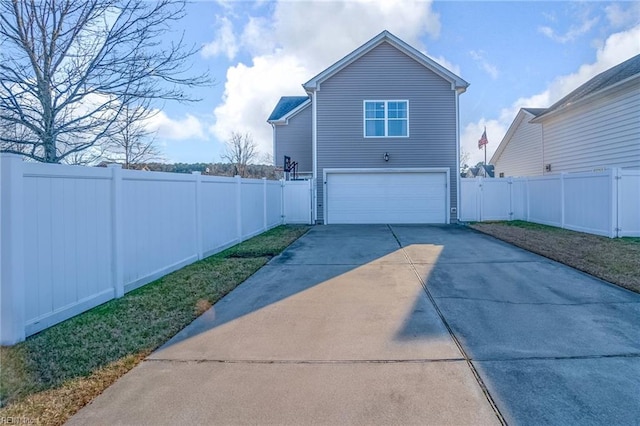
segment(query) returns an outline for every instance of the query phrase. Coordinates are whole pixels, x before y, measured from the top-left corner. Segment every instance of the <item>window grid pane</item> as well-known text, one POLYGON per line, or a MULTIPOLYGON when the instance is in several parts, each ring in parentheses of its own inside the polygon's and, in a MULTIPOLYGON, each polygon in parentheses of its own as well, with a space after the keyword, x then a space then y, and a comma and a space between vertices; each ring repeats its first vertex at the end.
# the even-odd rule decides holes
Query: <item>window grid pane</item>
POLYGON ((404 137, 408 136, 408 101, 365 101, 365 137, 404 137))

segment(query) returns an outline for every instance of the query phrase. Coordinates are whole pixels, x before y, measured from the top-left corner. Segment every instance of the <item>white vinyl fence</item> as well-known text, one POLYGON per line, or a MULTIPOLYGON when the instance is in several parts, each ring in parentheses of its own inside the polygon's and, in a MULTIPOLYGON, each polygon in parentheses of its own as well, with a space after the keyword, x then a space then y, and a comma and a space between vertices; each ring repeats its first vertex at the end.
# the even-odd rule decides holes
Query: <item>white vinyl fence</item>
POLYGON ((28 336, 152 281, 166 274, 283 223, 311 223, 311 181, 290 182, 167 173, 124 170, 118 167, 95 168, 23 162, 18 156, 0 153, 0 344, 14 344, 28 336))
POLYGON ((461 179, 461 202, 460 221, 522 220, 610 237, 640 236, 640 171, 613 168, 598 172, 573 173, 535 177, 487 179, 489 178, 461 179))

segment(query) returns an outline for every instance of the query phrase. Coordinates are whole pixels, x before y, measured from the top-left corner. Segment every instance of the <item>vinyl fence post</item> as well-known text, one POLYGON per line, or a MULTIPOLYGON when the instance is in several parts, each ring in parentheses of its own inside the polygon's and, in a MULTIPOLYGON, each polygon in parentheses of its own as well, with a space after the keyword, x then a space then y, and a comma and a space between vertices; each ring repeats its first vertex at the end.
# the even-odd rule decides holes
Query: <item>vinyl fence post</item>
POLYGON ((195 181, 195 243, 196 247, 197 257, 200 261, 203 257, 203 247, 202 224, 202 176, 201 172, 193 171, 191 175, 194 175, 195 181))
POLYGON ((560 176, 560 190, 561 196, 560 194, 561 204, 561 228, 565 229, 565 173, 561 173, 560 176))
POLYGON ((242 225, 242 181, 240 175, 235 175, 236 185, 236 202, 237 234, 238 242, 243 242, 242 225))
POLYGON ((26 307, 24 273, 25 268, 23 235, 24 231, 23 162, 20 156, 13 154, 0 154, 0 345, 11 345, 25 340, 26 307))
POLYGON ((285 224, 285 182, 283 178, 281 178, 279 182, 280 182, 280 196, 281 194, 280 201, 280 224, 285 224))
POLYGON ((111 193, 112 215, 111 227, 112 243, 112 272, 113 286, 116 298, 124 297, 124 278, 123 227, 122 178, 122 166, 119 164, 109 164, 107 167, 111 169, 112 175, 112 189, 111 193))
POLYGON ((267 217, 268 217, 267 188, 267 182, 266 177, 262 177, 263 183, 263 231, 266 231, 268 226, 268 222, 267 217))
POLYGON ((613 168, 610 170, 611 190, 611 196, 610 201, 611 209, 610 213, 611 217, 611 221, 610 238, 616 238, 621 237, 622 225, 623 220, 621 216, 622 214, 622 209, 620 193, 620 186, 622 177, 621 168, 613 168))
POLYGON ((483 209, 484 205, 483 194, 483 178, 481 177, 476 177, 476 179, 478 183, 478 199, 477 197, 478 203, 478 211, 477 218, 478 216, 478 221, 482 222, 484 214, 483 209))

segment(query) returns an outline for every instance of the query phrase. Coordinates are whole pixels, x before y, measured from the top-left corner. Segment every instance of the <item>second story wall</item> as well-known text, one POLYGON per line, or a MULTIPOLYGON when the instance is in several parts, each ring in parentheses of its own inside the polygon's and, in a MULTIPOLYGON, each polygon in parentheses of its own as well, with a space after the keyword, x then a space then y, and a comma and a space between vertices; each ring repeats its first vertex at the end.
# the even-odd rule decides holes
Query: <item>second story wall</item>
MULTIPOLYGON (((451 83, 386 42, 376 47, 322 83, 316 94, 317 116, 317 137, 318 219, 322 220, 323 181, 323 168, 396 168, 419 167, 449 167, 451 179, 448 186, 451 193, 451 207, 456 207, 457 177, 458 173, 456 95, 451 83), (364 136, 364 100, 390 101, 397 100, 408 100, 409 137, 387 137, 373 138, 364 136), (385 163, 383 156, 386 151, 391 159, 385 163)), ((452 213, 452 221, 457 216, 452 213)))

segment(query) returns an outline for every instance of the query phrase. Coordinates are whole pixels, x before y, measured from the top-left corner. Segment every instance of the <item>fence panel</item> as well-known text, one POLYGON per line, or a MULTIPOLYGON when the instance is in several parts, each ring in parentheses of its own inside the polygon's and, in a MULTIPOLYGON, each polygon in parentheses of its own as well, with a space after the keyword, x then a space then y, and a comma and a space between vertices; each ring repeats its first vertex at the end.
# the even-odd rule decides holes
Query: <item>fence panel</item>
POLYGON ((279 181, 267 181, 266 213, 266 223, 268 228, 271 228, 280 224, 283 220, 282 203, 283 192, 282 183, 279 181))
POLYGON ((242 234, 241 239, 245 239, 258 234, 264 231, 264 205, 265 201, 264 196, 264 184, 263 180, 253 179, 244 179, 241 184, 241 215, 242 225, 241 223, 242 234))
POLYGON ((640 170, 620 170, 618 182, 618 220, 619 236, 634 237, 640 237, 640 170))
POLYGON ((572 230, 610 237, 615 237, 615 222, 613 204, 615 199, 612 170, 602 173, 576 173, 562 175, 564 190, 563 204, 564 214, 563 227, 572 230))
POLYGON ((290 224, 312 224, 312 179, 305 181, 287 181, 283 182, 283 218, 285 223, 290 224))
POLYGON ((465 222, 480 221, 479 195, 480 191, 479 180, 472 178, 461 178, 461 187, 460 191, 461 195, 460 206, 460 220, 465 222))
POLYGON ((481 187, 480 220, 484 221, 495 220, 511 220, 511 205, 510 188, 511 182, 507 179, 487 179, 481 178, 481 187))
POLYGON ((131 170, 122 170, 123 242, 123 267, 125 291, 129 291, 196 260, 198 256, 196 240, 196 178, 192 175, 173 174, 157 172, 142 172, 131 170))
POLYGON ((76 314, 77 309, 69 309, 75 306, 92 307, 112 298, 114 294, 111 273, 111 235, 110 231, 111 213, 111 172, 106 169, 94 169, 80 170, 76 167, 60 165, 56 167, 35 163, 23 163, 24 222, 23 233, 24 254, 24 289, 27 299, 25 306, 25 326, 27 335, 35 333, 76 314))
POLYGON ((237 230, 239 213, 236 201, 237 191, 237 180, 231 177, 201 176, 201 200, 200 205, 202 221, 202 227, 201 231, 202 237, 203 257, 207 256, 230 246, 240 241, 240 237, 237 230))
POLYGON ((484 220, 505 220, 508 213, 512 213, 512 219, 525 220, 608 237, 640 236, 640 170, 613 169, 595 172, 585 172, 535 177, 483 179, 461 179, 461 208, 460 221, 484 220), (512 182, 511 188, 507 188, 508 181, 512 182), (510 207, 507 206, 506 199, 510 199, 510 207))
POLYGON ((528 220, 527 216, 528 208, 528 183, 526 178, 509 178, 512 180, 511 195, 511 209, 513 214, 512 217, 513 220, 528 220))
POLYGON ((26 163, 18 156, 0 153, 0 344, 15 344, 28 336, 107 301, 194 261, 283 223, 284 205, 288 207, 287 223, 311 223, 311 184, 307 181, 286 183, 273 181, 123 170, 117 167, 102 168, 26 163))
POLYGON ((528 179, 529 210, 528 215, 529 221, 553 226, 562 227, 562 190, 560 176, 533 177, 528 179))

